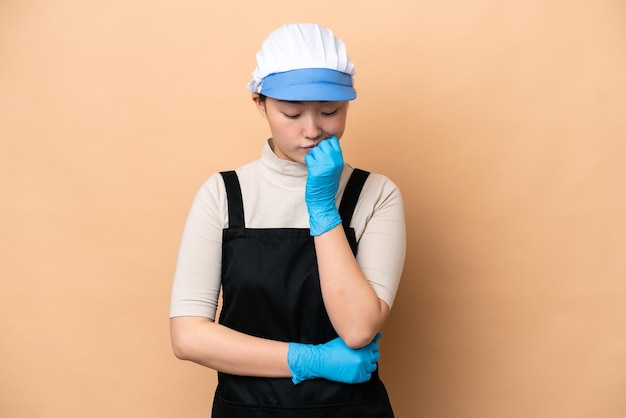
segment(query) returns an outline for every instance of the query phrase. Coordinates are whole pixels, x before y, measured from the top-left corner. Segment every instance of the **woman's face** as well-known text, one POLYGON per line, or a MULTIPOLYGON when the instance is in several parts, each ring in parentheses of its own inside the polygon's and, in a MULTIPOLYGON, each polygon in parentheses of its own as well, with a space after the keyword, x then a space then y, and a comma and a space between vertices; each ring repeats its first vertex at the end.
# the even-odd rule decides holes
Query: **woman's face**
POLYGON ((310 150, 322 141, 332 136, 341 137, 345 129, 348 105, 348 101, 331 101, 327 102, 313 101, 292 102, 273 99, 268 97, 263 100, 256 92, 252 97, 260 112, 268 121, 272 135, 271 145, 274 152, 278 157, 284 160, 299 162, 304 164, 304 157, 310 150))

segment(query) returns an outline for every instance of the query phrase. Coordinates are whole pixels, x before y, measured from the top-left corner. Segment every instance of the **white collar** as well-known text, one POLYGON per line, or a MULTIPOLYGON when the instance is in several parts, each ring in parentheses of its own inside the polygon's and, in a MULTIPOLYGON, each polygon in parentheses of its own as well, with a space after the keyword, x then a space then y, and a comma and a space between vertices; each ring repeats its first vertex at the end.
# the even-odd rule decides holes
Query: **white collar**
POLYGON ((307 166, 302 163, 280 159, 273 151, 270 146, 268 140, 265 144, 262 152, 261 161, 263 167, 280 177, 288 177, 299 182, 299 181, 306 180, 308 173, 307 166))

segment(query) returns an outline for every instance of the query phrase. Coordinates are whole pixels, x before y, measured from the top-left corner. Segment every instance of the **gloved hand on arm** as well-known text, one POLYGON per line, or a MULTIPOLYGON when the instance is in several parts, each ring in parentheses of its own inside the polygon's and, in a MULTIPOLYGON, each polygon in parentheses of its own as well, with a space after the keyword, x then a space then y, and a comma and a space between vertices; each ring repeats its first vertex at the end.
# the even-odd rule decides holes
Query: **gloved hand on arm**
POLYGON ((338 382, 354 384, 368 381, 377 367, 377 363, 380 357, 378 341, 382 334, 377 334, 373 341, 364 347, 357 349, 353 349, 347 346, 339 337, 327 343, 318 345, 295 343, 289 343, 288 356, 288 364, 292 374, 292 381, 296 384, 308 379, 321 378, 338 382))
POLYGON ((339 224, 341 220, 335 201, 344 164, 338 138, 334 136, 321 142, 305 156, 308 172, 305 194, 305 198, 309 214, 310 232, 311 236, 317 236, 332 229, 339 224))

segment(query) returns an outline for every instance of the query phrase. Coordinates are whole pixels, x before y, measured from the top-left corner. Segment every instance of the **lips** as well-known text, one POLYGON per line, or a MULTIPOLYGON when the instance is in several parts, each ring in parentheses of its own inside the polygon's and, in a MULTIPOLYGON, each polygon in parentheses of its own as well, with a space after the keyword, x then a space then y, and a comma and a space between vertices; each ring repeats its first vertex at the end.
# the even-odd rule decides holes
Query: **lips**
POLYGON ((314 148, 320 144, 323 140, 317 142, 316 143, 309 146, 304 147, 305 149, 309 149, 309 150, 314 148))
POLYGON ((332 137, 331 135, 331 137, 327 137, 317 141, 316 143, 302 148, 308 151, 316 147, 322 142, 332 137))

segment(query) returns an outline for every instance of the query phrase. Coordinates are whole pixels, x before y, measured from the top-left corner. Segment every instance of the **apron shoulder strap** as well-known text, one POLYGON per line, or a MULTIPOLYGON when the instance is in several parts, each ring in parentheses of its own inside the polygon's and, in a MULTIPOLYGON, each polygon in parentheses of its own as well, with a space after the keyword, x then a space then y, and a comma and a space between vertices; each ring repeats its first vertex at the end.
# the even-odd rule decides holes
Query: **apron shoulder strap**
POLYGON ((344 227, 349 227, 354 211, 364 184, 370 173, 361 169, 355 168, 348 181, 341 200, 339 211, 344 227))
MULTIPOLYGON (((243 201, 239 180, 235 171, 225 171, 220 173, 224 180, 227 195, 228 205, 229 228, 237 228, 241 229, 245 228, 243 201)), ((348 227, 352 218, 354 210, 358 201, 362 188, 370 173, 361 169, 355 168, 348 181, 339 208, 339 212, 344 226, 348 227)))
POLYGON ((228 207, 229 228, 234 228, 241 229, 245 228, 243 201, 240 185, 236 172, 234 170, 228 171, 220 172, 224 180, 227 195, 228 207))

